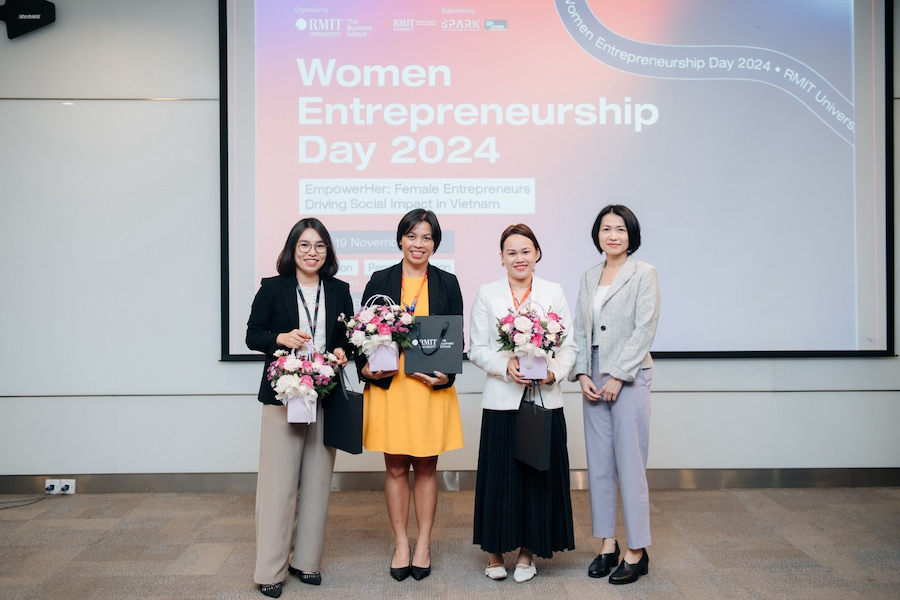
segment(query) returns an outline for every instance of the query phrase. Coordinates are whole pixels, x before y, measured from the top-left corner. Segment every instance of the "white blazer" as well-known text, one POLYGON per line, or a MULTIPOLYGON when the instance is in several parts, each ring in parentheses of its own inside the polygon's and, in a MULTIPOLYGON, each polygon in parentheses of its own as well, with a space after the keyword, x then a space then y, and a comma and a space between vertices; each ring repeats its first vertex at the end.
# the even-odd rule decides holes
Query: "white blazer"
MULTIPOLYGON (((518 409, 525 387, 512 381, 507 374, 508 361, 515 355, 510 351, 501 351, 498 339, 497 320, 505 316, 513 305, 513 297, 505 275, 502 279, 481 286, 474 301, 470 317, 469 359, 488 374, 481 403, 482 409, 509 411, 518 409)), ((577 351, 572 335, 573 322, 561 285, 533 276, 531 295, 524 302, 533 301, 548 311, 558 314, 566 332, 566 337, 562 345, 548 361, 548 367, 555 377, 553 385, 542 385, 541 390, 544 406, 548 408, 562 408, 564 399, 559 385, 568 375, 575 361, 577 351)))

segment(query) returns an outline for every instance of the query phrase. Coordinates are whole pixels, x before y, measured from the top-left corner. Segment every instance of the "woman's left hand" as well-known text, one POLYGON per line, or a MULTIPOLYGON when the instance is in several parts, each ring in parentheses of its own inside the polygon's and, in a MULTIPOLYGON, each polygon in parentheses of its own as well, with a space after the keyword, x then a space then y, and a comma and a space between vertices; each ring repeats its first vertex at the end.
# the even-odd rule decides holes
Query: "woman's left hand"
POLYGON ((449 382, 449 378, 446 374, 436 371, 431 376, 423 373, 412 373, 411 377, 433 387, 448 384, 449 382))
POLYGON ((604 383, 600 390, 600 399, 606 402, 614 402, 616 399, 623 386, 623 380, 612 377, 604 383))
POLYGON ((343 348, 336 348, 333 353, 337 360, 337 364, 342 367, 346 365, 348 361, 346 354, 343 348))

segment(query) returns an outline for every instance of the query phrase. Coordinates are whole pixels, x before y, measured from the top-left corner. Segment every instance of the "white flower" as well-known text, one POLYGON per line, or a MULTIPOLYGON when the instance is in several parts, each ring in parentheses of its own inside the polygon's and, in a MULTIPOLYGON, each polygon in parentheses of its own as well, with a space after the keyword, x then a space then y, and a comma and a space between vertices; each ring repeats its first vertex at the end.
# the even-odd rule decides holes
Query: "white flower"
POLYGON ((274 356, 279 357, 286 355, 287 353, 286 351, 282 349, 279 349, 274 352, 274 356))
POLYGON ((300 378, 296 375, 290 375, 286 374, 279 377, 275 387, 276 395, 279 400, 298 395, 300 391, 300 378))
POLYGON ((334 371, 332 367, 326 364, 318 365, 318 373, 323 376, 330 378, 334 376, 334 371))
POLYGON ((377 332, 377 327, 376 325, 372 323, 368 323, 365 328, 365 331, 370 334, 373 334, 377 332))
POLYGON ((500 328, 501 331, 505 333, 508 333, 510 330, 510 324, 506 323, 504 323, 500 328))
POLYGON ((364 324, 369 323, 375 315, 375 311, 371 308, 366 308, 357 315, 359 322, 364 324))
POLYGON ((357 323, 355 319, 351 318, 347 321, 346 325, 347 329, 351 329, 351 330, 355 328, 357 323))
POLYGON ((556 341, 558 336, 554 333, 547 333, 545 337, 547 341, 552 343, 556 341))
POLYGON ((549 321, 546 327, 547 332, 551 334, 555 334, 559 333, 562 329, 561 324, 557 321, 549 321))
POLYGON ((355 330, 351 336, 350 341, 354 346, 358 347, 362 346, 366 338, 365 332, 359 330, 355 330))
POLYGON ((286 359, 283 366, 286 371, 292 372, 296 372, 301 368, 302 361, 295 356, 291 356, 286 359))
POLYGON ((405 310, 400 316, 400 322, 405 325, 407 325, 411 324, 413 320, 413 316, 407 312, 405 310))
POLYGON ((517 330, 521 332, 530 332, 533 325, 532 320, 524 316, 520 316, 515 319, 514 324, 517 330))
POLYGON ((388 312, 382 316, 383 321, 388 322, 393 322, 395 319, 395 314, 392 312, 388 312))
POLYGON ((530 338, 523 333, 519 332, 513 336, 513 341, 516 346, 520 346, 526 343, 530 338))

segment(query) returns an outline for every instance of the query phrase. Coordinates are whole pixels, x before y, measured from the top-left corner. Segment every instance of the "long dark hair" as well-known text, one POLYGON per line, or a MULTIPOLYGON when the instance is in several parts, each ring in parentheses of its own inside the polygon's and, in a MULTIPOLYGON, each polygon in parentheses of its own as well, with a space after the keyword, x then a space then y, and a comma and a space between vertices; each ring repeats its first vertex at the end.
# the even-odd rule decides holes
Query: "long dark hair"
POLYGON ((334 252, 332 241, 329 233, 322 222, 316 218, 305 218, 300 220, 293 226, 277 259, 276 266, 278 273, 285 277, 294 277, 296 273, 295 251, 299 238, 306 229, 313 229, 321 237, 327 248, 326 257, 319 271, 320 278, 325 279, 333 278, 338 273, 338 261, 334 252))

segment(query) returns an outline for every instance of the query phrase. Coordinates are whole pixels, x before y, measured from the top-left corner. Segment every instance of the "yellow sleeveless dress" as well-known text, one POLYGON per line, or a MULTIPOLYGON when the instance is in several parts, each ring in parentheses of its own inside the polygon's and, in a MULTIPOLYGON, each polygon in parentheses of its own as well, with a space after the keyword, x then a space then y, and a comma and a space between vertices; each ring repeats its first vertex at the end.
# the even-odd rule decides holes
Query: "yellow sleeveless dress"
MULTIPOLYGON (((464 443, 461 421, 455 387, 438 390, 404 374, 405 357, 401 351, 399 371, 393 378, 390 388, 386 390, 367 383, 364 390, 363 442, 367 450, 419 457, 434 456, 446 451, 462 448, 464 443)), ((406 277, 401 302, 410 306, 419 292, 419 296, 414 313, 415 316, 427 316, 429 309, 427 285, 422 287, 423 279, 406 277)))

